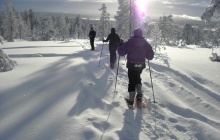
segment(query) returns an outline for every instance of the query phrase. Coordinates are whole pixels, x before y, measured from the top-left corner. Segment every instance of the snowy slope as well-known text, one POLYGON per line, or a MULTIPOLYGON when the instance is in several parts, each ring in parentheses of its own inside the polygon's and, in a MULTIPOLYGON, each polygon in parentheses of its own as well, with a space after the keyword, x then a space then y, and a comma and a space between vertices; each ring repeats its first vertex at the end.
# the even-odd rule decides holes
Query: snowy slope
MULTIPOLYGON (((109 56, 108 45, 104 44, 101 60, 99 66, 100 52, 103 43, 96 41, 96 51, 90 51, 90 47, 87 40, 72 40, 69 42, 52 41, 44 42, 34 42, 18 41, 10 43, 5 42, 2 48, 9 56, 13 60, 17 61, 18 65, 12 71, 0 73, 0 140, 106 140, 139 140, 178 139, 218 140, 220 131, 220 66, 220 62, 212 62, 208 59, 211 55, 211 49, 199 48, 195 46, 189 46, 185 48, 171 47, 167 47, 156 55, 154 60, 150 62, 154 89, 156 100, 156 104, 153 103, 152 89, 150 78, 149 69, 147 68, 143 71, 142 76, 143 88, 145 96, 151 98, 152 102, 148 102, 148 108, 140 110, 132 110, 128 109, 123 99, 127 94, 127 70, 125 66, 126 58, 121 57, 117 84, 115 93, 116 69, 112 70, 108 68, 109 56)), ((220 49, 213 50, 220 55, 220 49)))

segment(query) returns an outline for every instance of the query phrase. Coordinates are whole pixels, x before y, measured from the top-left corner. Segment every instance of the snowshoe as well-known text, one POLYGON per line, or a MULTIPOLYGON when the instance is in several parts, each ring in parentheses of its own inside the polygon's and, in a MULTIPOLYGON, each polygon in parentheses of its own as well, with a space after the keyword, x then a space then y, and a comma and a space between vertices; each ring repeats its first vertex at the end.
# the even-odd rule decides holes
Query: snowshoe
POLYGON ((125 100, 128 107, 128 108, 133 109, 134 109, 133 103, 135 103, 131 101, 127 98, 124 98, 124 100, 125 100))
POLYGON ((140 109, 148 107, 147 106, 147 102, 146 98, 142 97, 142 99, 136 97, 135 102, 135 106, 140 109))

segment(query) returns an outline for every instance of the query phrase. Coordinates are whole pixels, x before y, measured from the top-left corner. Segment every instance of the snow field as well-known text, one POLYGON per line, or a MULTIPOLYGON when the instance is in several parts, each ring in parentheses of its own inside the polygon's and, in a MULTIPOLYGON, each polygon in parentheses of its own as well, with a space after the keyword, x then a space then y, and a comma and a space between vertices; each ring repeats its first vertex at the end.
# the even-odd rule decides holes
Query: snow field
MULTIPOLYGON (((28 139, 37 140, 42 139, 53 140, 57 139, 68 140, 72 139, 87 140, 111 140, 124 139, 128 140, 189 139, 207 140, 205 139, 217 140, 220 129, 219 110, 220 102, 219 62, 210 62, 211 49, 198 48, 197 46, 189 46, 185 48, 170 47, 166 46, 166 49, 156 54, 154 60, 150 61, 154 90, 157 104, 153 104, 153 100, 150 77, 148 66, 143 70, 142 79, 144 95, 152 100, 148 104, 148 108, 140 110, 139 109, 133 110, 128 109, 123 98, 127 95, 127 86, 128 82, 127 78, 126 59, 120 56, 120 62, 118 74, 116 92, 115 92, 115 82, 117 69, 112 70, 108 67, 109 59, 108 45, 104 44, 100 65, 99 64, 102 42, 95 41, 96 51, 90 51, 90 47, 87 40, 72 40, 69 42, 53 41, 41 42, 34 42, 18 41, 10 43, 5 43, 2 48, 11 58, 19 64, 11 71, 0 73, 0 139, 9 140, 17 139, 18 140, 28 139)), ((220 49, 214 49, 217 53, 220 49)))

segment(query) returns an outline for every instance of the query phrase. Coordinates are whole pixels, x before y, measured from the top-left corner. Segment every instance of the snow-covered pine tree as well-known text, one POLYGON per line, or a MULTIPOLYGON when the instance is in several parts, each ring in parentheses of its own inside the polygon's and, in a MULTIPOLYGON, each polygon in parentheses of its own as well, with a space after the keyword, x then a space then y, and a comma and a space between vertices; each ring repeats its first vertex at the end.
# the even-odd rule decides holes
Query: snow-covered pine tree
POLYGON ((40 37, 40 40, 47 41, 54 38, 55 32, 56 32, 55 30, 53 21, 51 17, 49 17, 43 18, 42 16, 41 21, 41 22, 39 26, 40 34, 39 33, 40 37))
POLYGON ((162 33, 157 23, 156 25, 154 25, 153 29, 151 31, 151 36, 152 42, 151 43, 154 49, 155 54, 158 49, 160 52, 161 48, 162 47, 158 46, 162 44, 162 33))
POLYGON ((173 24, 172 27, 171 33, 168 39, 169 39, 169 43, 172 45, 176 46, 179 45, 180 39, 181 41, 181 36, 182 28, 181 28, 177 25, 173 24))
POLYGON ((204 21, 210 22, 212 18, 219 18, 220 12, 220 0, 211 0, 210 4, 205 10, 203 14, 202 12, 201 19, 204 20, 206 20, 204 21))
POLYGON ((146 19, 144 12, 139 9, 140 3, 137 2, 140 0, 118 0, 119 5, 117 13, 115 17, 116 23, 116 30, 120 36, 121 35, 123 39, 128 39, 133 35, 132 33, 135 28, 143 28, 145 23, 145 17, 146 19))
POLYGON ((21 16, 20 15, 19 13, 17 20, 17 24, 18 30, 17 29, 18 37, 21 39, 25 39, 23 38, 27 37, 28 33, 28 27, 25 23, 25 22, 21 16))
POLYGON ((204 41, 202 27, 201 26, 197 24, 194 28, 194 39, 193 39, 195 44, 198 45, 199 45, 204 41))
POLYGON ((158 25, 161 31, 163 40, 166 44, 170 44, 170 39, 171 41, 174 35, 174 28, 175 30, 173 23, 172 15, 168 15, 170 16, 164 16, 159 18, 159 22, 158 25))
MULTIPOLYGON (((143 30, 143 36, 149 38, 150 38, 150 34, 151 30, 150 23, 151 20, 150 17, 145 17, 144 21, 145 21, 142 28, 143 30)), ((153 26, 154 26, 154 25, 153 24, 153 26)))
MULTIPOLYGON (((216 19, 220 17, 220 0, 211 0, 210 4, 205 10, 202 14, 201 17, 202 20, 206 21, 206 24, 209 24, 211 22, 212 18, 216 18, 216 19)), ((216 44, 219 44, 219 35, 218 33, 214 34, 213 39, 212 41, 211 41, 213 45, 216 44)), ((213 48, 215 46, 212 46, 212 47, 213 48)))
POLYGON ((101 11, 100 22, 98 26, 99 31, 99 35, 101 38, 102 39, 107 36, 109 32, 111 27, 109 26, 111 25, 109 21, 110 19, 110 15, 107 11, 107 6, 106 8, 105 4, 102 4, 102 7, 99 9, 97 10, 101 11))
POLYGON ((86 39, 88 37, 89 27, 89 20, 88 19, 84 19, 83 21, 82 19, 82 39, 86 39))
POLYGON ((22 16, 25 23, 27 26, 29 19, 29 14, 27 10, 25 8, 25 11, 24 11, 22 16))
POLYGON ((0 50, 0 72, 3 72, 12 70, 15 65, 17 65, 16 61, 10 59, 6 53, 1 49, 0 50))
POLYGON ((75 38, 79 38, 77 39, 82 38, 83 38, 84 32, 83 34, 82 25, 82 20, 80 15, 76 16, 74 24, 74 34, 75 38))
POLYGON ((25 27, 27 31, 27 37, 31 37, 32 35, 31 26, 29 16, 28 10, 27 12, 26 8, 22 15, 23 19, 25 23, 25 26, 27 27, 25 27))
MULTIPOLYGON (((17 65, 16 61, 9 59, 8 55, 0 48, 0 72, 4 72, 7 71, 12 70, 15 65, 17 65)), ((2 38, 0 34, 0 43, 3 44, 2 40, 4 39, 2 38)))
POLYGON ((15 9, 13 5, 10 3, 5 3, 5 15, 3 21, 4 34, 5 40, 6 38, 8 42, 12 42, 14 41, 15 33, 16 35, 17 25, 16 27, 17 23, 16 25, 17 15, 19 14, 17 14, 15 9))
POLYGON ((38 32, 36 29, 37 29, 37 27, 40 23, 39 17, 38 17, 36 13, 35 15, 35 12, 31 9, 29 9, 28 13, 29 17, 30 27, 32 35, 33 36, 37 36, 38 32))
POLYGON ((117 33, 122 37, 120 38, 129 39, 130 37, 130 17, 131 19, 130 14, 130 5, 129 0, 118 0, 118 4, 119 4, 118 10, 116 16, 114 17, 116 21, 116 29, 117 33))
POLYGON ((60 39, 65 40, 69 39, 69 25, 66 21, 65 17, 62 15, 60 15, 57 19, 57 26, 56 24, 57 30, 57 37, 60 39))
POLYGON ((184 45, 184 43, 188 45, 190 45, 192 42, 193 38, 193 34, 194 30, 190 24, 185 24, 181 35, 182 40, 181 45, 184 45))
POLYGON ((85 38, 89 39, 88 38, 88 35, 90 31, 90 19, 88 17, 85 21, 85 38))
POLYGON ((212 54, 214 49, 215 48, 219 46, 219 36, 220 38, 219 34, 220 36, 219 31, 214 31, 213 34, 213 38, 211 38, 212 40, 211 39, 212 50, 212 54))

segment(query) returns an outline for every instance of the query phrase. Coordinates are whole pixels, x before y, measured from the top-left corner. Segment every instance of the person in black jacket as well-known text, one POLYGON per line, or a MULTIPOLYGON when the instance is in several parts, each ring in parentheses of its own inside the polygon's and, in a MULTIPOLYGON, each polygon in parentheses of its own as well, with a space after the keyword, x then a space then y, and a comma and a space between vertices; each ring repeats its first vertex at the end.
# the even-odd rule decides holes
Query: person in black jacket
POLYGON ((96 36, 96 33, 93 29, 92 27, 89 34, 90 41, 91 49, 92 50, 94 51, 94 40, 96 36))
POLYGON ((117 57, 116 56, 116 52, 118 45, 120 41, 120 37, 118 35, 117 33, 116 35, 115 28, 113 28, 112 27, 111 32, 106 39, 107 40, 103 40, 103 42, 108 42, 109 40, 109 44, 110 60, 110 67, 113 69, 116 62, 117 57))

